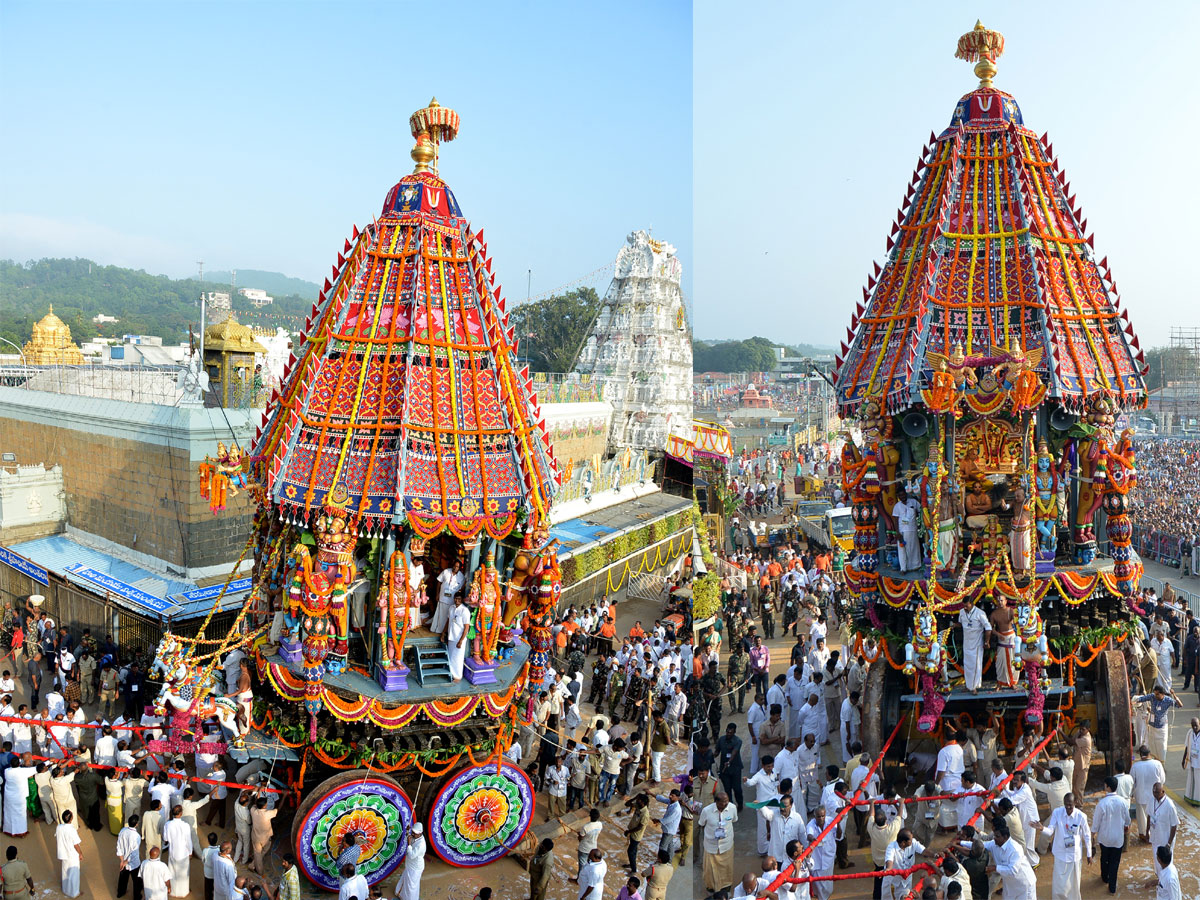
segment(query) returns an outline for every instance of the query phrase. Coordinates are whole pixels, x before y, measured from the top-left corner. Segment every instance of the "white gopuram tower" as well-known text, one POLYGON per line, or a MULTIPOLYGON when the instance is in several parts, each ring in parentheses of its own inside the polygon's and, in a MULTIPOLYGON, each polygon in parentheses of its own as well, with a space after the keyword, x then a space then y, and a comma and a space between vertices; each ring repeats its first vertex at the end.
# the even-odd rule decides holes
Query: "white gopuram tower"
POLYGON ((576 373, 591 375, 601 388, 603 398, 614 406, 608 446, 611 451, 627 448, 663 453, 669 433, 690 426, 692 399, 692 353, 691 336, 681 288, 681 264, 672 245, 652 238, 645 230, 631 233, 616 257, 615 272, 596 320, 576 362, 576 373))

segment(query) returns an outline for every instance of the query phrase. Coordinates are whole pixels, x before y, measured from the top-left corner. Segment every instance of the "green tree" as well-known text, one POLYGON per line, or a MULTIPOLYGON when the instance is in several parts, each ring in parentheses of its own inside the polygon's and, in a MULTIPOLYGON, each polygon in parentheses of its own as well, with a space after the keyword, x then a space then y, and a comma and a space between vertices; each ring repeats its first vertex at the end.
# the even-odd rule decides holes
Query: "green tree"
POLYGON ((531 371, 556 372, 568 372, 573 369, 576 358, 599 311, 601 299, 593 288, 585 287, 534 302, 522 304, 510 310, 509 321, 521 343, 521 355, 528 358, 531 371))
POLYGON ((721 372, 725 373, 759 371, 771 371, 777 366, 777 360, 774 343, 768 339, 757 336, 746 340, 738 341, 708 342, 702 341, 695 342, 693 350, 693 370, 699 372, 721 372))

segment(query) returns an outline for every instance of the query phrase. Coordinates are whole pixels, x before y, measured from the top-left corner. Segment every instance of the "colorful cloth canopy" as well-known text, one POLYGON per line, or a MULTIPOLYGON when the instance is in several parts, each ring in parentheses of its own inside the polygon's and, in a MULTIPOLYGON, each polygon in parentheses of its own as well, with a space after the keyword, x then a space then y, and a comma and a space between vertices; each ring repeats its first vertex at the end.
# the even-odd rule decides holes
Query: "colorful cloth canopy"
POLYGON ((560 476, 527 370, 517 367, 517 347, 481 236, 471 231, 452 192, 427 163, 436 159, 436 141, 430 151, 429 118, 453 116, 453 123, 439 126, 441 139, 451 139, 457 130, 457 116, 435 104, 412 117, 418 169, 387 192, 381 217, 347 243, 307 324, 302 344, 256 443, 255 453, 265 460, 268 498, 282 510, 302 517, 320 509, 327 493, 340 483, 349 495, 348 509, 368 531, 407 521, 418 532, 430 537, 446 528, 464 539, 485 531, 498 539, 513 531, 522 510, 532 520, 544 519, 560 476))
POLYGON ((1053 400, 1075 410, 1092 394, 1108 393, 1119 407, 1141 406, 1146 398, 1142 354, 1118 298, 1105 259, 1097 260, 1081 213, 1048 141, 1026 128, 1014 97, 991 87, 989 83, 966 95, 956 105, 950 126, 925 147, 888 242, 888 259, 870 279, 838 359, 837 396, 843 414, 851 413, 869 396, 880 396, 891 413, 920 402, 920 389, 929 385, 931 354, 952 357, 958 347, 967 359, 987 357, 993 348, 1044 351, 1036 369, 1053 400))

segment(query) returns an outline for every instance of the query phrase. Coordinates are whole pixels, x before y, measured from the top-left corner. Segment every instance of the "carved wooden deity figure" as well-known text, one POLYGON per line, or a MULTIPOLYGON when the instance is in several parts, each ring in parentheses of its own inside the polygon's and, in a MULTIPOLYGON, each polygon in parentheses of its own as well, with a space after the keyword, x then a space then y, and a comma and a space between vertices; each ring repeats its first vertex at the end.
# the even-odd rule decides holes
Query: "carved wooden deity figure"
POLYGON ((1057 548, 1057 524, 1059 519, 1058 498, 1058 486, 1059 474, 1045 439, 1039 441, 1036 464, 1035 481, 1036 495, 1034 509, 1034 516, 1037 532, 1039 549, 1042 553, 1053 554, 1057 548))
POLYGON ((1010 544, 1010 558, 1012 566, 1016 573, 1025 574, 1033 568, 1033 541, 1032 537, 1033 523, 1024 488, 1019 485, 1014 489, 1014 514, 1011 520, 1009 540, 1010 544))
POLYGON ((348 646, 348 586, 353 577, 355 569, 353 554, 355 543, 354 523, 346 512, 348 497, 344 488, 339 484, 327 497, 322 513, 316 521, 314 529, 321 573, 328 583, 329 601, 328 605, 329 629, 332 645, 325 664, 329 671, 340 672, 347 662, 348 646))
POLYGON ((1079 471, 1079 492, 1073 532, 1076 563, 1088 564, 1095 558, 1096 548, 1094 515, 1103 499, 1105 455, 1106 445, 1112 442, 1114 420, 1111 401, 1102 396, 1096 396, 1089 402, 1086 424, 1094 429, 1089 437, 1078 440, 1076 446, 1079 471))
POLYGON ((472 591, 473 603, 477 604, 474 614, 473 658, 476 663, 489 663, 495 658, 496 643, 494 636, 497 619, 502 613, 502 596, 499 575, 495 567, 493 552, 489 552, 484 563, 477 571, 472 591))

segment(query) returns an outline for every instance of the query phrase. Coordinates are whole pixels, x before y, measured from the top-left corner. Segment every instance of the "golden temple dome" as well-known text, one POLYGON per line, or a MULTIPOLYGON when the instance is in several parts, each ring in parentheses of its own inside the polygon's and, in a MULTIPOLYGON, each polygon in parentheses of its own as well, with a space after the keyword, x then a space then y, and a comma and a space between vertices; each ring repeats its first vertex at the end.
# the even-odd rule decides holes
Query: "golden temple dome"
POLYGON ((69 326, 54 314, 51 304, 48 314, 32 326, 32 339, 24 345, 23 351, 26 363, 33 365, 81 365, 84 360, 81 352, 72 340, 69 326))
POLYGON ((255 340, 252 327, 238 323, 236 317, 231 314, 228 318, 205 329, 204 341, 206 350, 228 352, 265 354, 268 349, 255 340))

